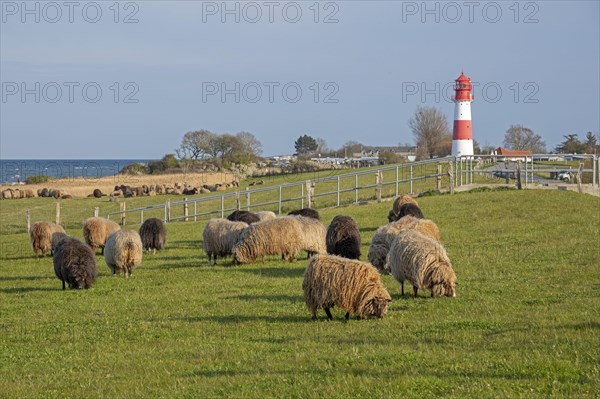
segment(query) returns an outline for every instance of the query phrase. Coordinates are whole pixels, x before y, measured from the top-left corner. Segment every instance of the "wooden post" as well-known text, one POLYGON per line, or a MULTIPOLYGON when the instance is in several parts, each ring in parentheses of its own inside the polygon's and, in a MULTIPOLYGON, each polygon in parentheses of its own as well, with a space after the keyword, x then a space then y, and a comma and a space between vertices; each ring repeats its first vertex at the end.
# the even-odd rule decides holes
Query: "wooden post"
POLYGON ((236 209, 239 210, 241 209, 240 198, 240 193, 238 189, 235 193, 235 201, 236 209))
POLYGON ((194 222, 198 221, 197 220, 197 201, 194 201, 194 222))
POLYGON ((382 195, 382 186, 383 178, 382 173, 381 171, 377 171, 376 176, 376 198, 378 203, 382 202, 381 201, 382 195))
POLYGON ((27 209, 25 214, 26 218, 26 229, 27 233, 30 233, 31 228, 30 217, 30 211, 31 210, 27 209))
POLYGON ((58 202, 57 201, 56 206, 55 223, 59 225, 60 225, 61 219, 61 209, 60 202, 58 202))
POLYGON ((94 217, 99 217, 99 207, 95 207, 94 210, 94 217))
POLYGON ((305 182, 306 188, 306 198, 307 206, 308 208, 312 208, 312 197, 311 182, 312 181, 308 180, 305 182))
POLYGON ((280 184, 279 189, 278 206, 278 215, 281 215, 282 209, 282 188, 280 184))
POLYGON ((125 201, 121 202, 120 202, 121 220, 119 225, 124 226, 126 222, 126 212, 125 214, 126 208, 126 202, 125 201))
POLYGON ((246 188, 246 207, 248 211, 250 211, 251 201, 250 192, 249 188, 246 188))
POLYGON ((581 183, 581 179, 582 169, 584 165, 583 163, 579 163, 579 166, 578 171, 576 175, 576 178, 578 190, 579 193, 583 193, 583 191, 581 183))
POLYGON ((337 207, 341 206, 340 205, 340 177, 338 174, 337 179, 337 207))
POLYGON ((141 226, 144 222, 144 212, 142 209, 140 212, 140 224, 141 226))
POLYGON ((189 210, 189 204, 188 206, 187 198, 184 198, 183 210, 184 216, 184 220, 186 223, 189 219, 188 220, 189 210))
POLYGON ((451 160, 448 164, 448 171, 450 194, 454 194, 454 164, 451 160))
POLYGON ((521 176, 521 161, 519 160, 517 161, 516 170, 517 188, 517 189, 521 190, 522 189, 521 176))
POLYGON ((437 191, 440 191, 441 189, 442 175, 442 165, 438 164, 436 168, 436 173, 437 177, 436 178, 436 187, 437 191))
POLYGON ((413 166, 411 163, 410 168, 410 194, 413 194, 413 166))
POLYGON ((170 222, 171 216, 171 207, 170 200, 171 199, 167 200, 165 208, 165 212, 166 222, 170 222))

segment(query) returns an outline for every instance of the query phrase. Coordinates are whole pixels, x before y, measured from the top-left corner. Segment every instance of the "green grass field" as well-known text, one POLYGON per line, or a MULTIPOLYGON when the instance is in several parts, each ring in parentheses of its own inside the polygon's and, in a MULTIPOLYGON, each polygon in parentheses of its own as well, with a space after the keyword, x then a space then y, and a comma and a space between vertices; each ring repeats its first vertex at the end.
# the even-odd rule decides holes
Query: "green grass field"
MULTIPOLYGON (((51 257, 35 259, 24 229, 24 209, 31 209, 32 221, 53 219, 53 201, 39 198, 0 202, 0 398, 70 398, 93 397, 128 398, 272 398, 421 398, 425 397, 488 398, 512 397, 535 398, 560 397, 600 397, 600 198, 563 191, 506 190, 425 197, 418 200, 426 216, 437 223, 458 278, 457 298, 430 299, 424 291, 419 298, 401 297, 399 284, 388 274, 382 278, 393 299, 384 320, 343 320, 344 311, 333 308, 334 321, 327 322, 323 313, 313 322, 303 301, 301 286, 306 259, 286 265, 274 257, 262 263, 234 267, 229 259, 210 267, 201 248, 202 221, 169 223, 167 249, 156 255, 145 255, 143 263, 128 280, 111 276, 102 256, 97 256, 100 274, 93 289, 83 291, 61 290, 61 283, 54 275, 51 257)), ((327 223, 337 214, 351 215, 361 227, 364 260, 373 232, 385 222, 391 202, 321 210, 322 219, 327 223)), ((94 206, 109 205, 94 199, 73 200, 63 210, 63 223, 69 233, 81 239, 81 220, 92 215, 94 206)), ((138 198, 142 206, 157 198, 138 198)))

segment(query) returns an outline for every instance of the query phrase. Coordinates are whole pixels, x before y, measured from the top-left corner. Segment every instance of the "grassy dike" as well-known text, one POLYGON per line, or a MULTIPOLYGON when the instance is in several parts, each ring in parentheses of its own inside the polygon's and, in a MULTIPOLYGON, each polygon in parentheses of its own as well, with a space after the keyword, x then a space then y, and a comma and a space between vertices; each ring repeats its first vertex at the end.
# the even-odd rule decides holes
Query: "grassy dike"
MULTIPOLYGON (((457 298, 430 299, 424 291, 419 298, 401 297, 399 284, 389 275, 382 278, 393 299, 384 320, 343 320, 344 311, 333 308, 334 321, 326 322, 323 312, 315 323, 303 302, 301 284, 307 261, 303 257, 293 264, 284 264, 274 257, 262 263, 234 267, 228 259, 217 266, 208 266, 200 241, 204 222, 168 223, 167 249, 155 256, 147 255, 131 279, 111 276, 102 256, 97 256, 100 275, 93 288, 85 291, 61 291, 61 283, 54 275, 51 258, 35 259, 24 229, 24 210, 48 206, 45 198, 0 202, 0 398, 75 398, 86 397, 137 398, 157 397, 302 398, 540 397, 597 397, 600 393, 600 198, 563 191, 508 190, 425 197, 418 200, 426 216, 437 223, 458 278, 457 298)), ((322 209, 322 218, 326 224, 337 214, 351 215, 361 227, 364 261, 373 232, 385 222, 390 203, 322 209)), ((96 199, 81 199, 62 213, 67 232, 81 239, 81 221, 92 214, 96 199)), ((46 220, 53 220, 51 206, 46 220)))

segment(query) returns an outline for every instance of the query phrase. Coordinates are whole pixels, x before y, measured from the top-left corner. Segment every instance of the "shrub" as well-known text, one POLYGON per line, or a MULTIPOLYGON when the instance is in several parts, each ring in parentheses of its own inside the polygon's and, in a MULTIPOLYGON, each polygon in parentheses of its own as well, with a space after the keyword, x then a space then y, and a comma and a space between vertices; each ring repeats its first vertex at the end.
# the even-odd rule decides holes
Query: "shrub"
POLYGON ((150 170, 148 166, 146 164, 140 163, 132 163, 125 166, 125 167, 121 169, 120 174, 135 175, 141 175, 148 174, 150 170))
POLYGON ((38 175, 34 176, 28 176, 25 182, 27 184, 34 184, 45 183, 49 181, 50 179, 50 177, 45 175, 38 175))

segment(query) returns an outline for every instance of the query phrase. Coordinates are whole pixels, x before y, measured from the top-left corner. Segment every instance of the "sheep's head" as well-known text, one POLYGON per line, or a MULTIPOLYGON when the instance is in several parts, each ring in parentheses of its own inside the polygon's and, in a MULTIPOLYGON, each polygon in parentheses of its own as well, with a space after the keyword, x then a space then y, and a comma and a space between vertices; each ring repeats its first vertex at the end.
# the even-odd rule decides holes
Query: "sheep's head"
POLYGON ((367 318, 372 317, 383 318, 383 317, 387 311, 388 304, 391 300, 390 296, 386 297, 382 297, 378 296, 371 299, 365 306, 363 312, 363 317, 367 318))
POLYGON ((456 297, 456 293, 455 282, 454 281, 450 282, 443 282, 433 285, 431 290, 432 294, 432 297, 438 297, 443 296, 452 297, 456 297))

